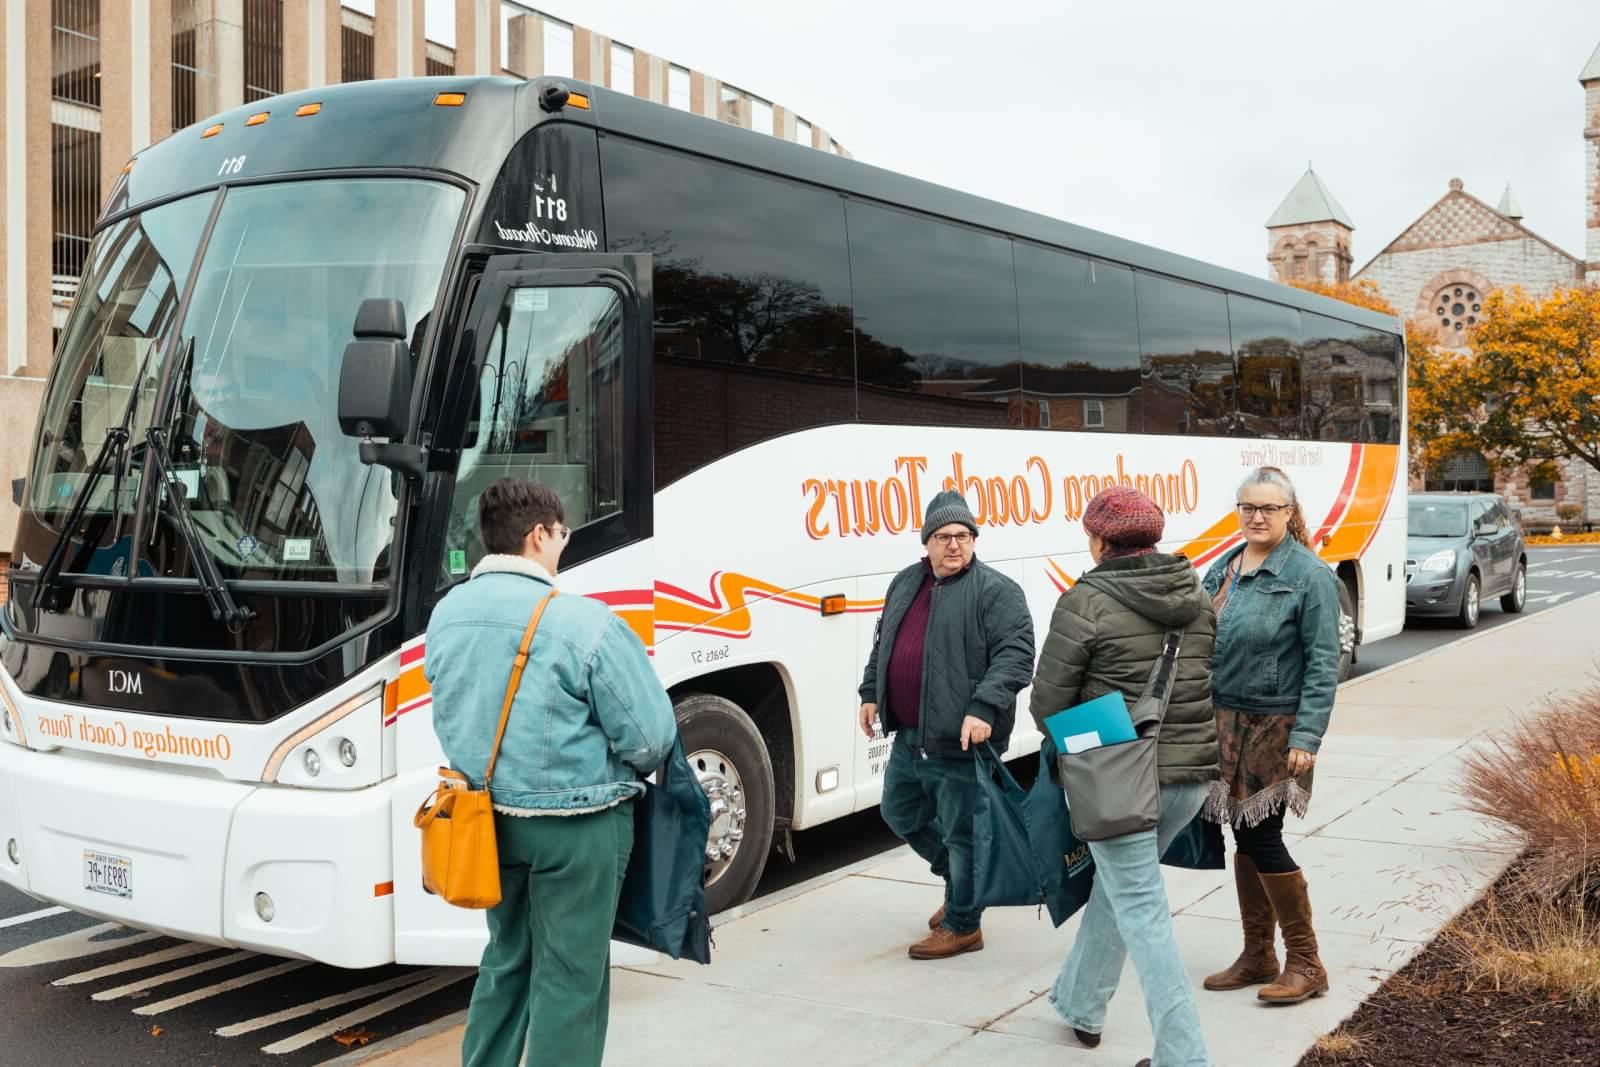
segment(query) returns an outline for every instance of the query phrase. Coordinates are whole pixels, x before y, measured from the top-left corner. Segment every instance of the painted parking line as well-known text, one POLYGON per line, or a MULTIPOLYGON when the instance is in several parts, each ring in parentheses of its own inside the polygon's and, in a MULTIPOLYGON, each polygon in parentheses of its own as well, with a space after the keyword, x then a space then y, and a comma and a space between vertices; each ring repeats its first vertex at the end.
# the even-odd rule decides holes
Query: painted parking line
POLYGON ((116 923, 103 923, 15 949, 0 957, 0 968, 20 968, 60 962, 118 950, 127 946, 155 940, 163 936, 155 933, 130 933, 130 936, 100 940, 95 939, 127 929, 116 923))
POLYGON ((143 969, 164 963, 217 951, 216 946, 186 943, 58 979, 50 984, 57 987, 64 987, 84 984, 131 971, 143 969))
POLYGON ((254 953, 241 951, 224 955, 172 971, 148 977, 107 990, 95 993, 91 999, 102 1002, 119 999, 141 993, 154 988, 251 959, 254 953))
POLYGON ((471 970, 462 969, 452 973, 446 973, 400 991, 374 1003, 364 1006, 291 1036, 263 1047, 262 1051, 270 1055, 291 1053, 355 1025, 383 1015, 397 1008, 440 991, 471 976, 471 970))
POLYGON ((0 929, 10 928, 67 913, 69 909, 62 907, 51 907, 32 912, 7 918, 0 921, 0 929))
POLYGON ((236 1037, 273 1026, 329 1008, 336 1007, 373 997, 435 978, 444 973, 441 967, 403 975, 378 983, 332 995, 220 1028, 215 1033, 222 1037, 236 1037))
POLYGON ((166 999, 134 1009, 134 1014, 147 1017, 158 1015, 255 984, 310 966, 311 961, 291 960, 166 999))

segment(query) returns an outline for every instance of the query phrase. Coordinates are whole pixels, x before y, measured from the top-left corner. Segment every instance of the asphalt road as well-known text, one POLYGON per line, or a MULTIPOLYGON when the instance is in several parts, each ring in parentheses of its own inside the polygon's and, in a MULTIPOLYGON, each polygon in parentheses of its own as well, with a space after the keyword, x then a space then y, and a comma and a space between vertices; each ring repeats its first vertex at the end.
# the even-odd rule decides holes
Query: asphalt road
MULTIPOLYGON (((462 1009, 470 995, 471 971, 390 967, 354 972, 181 943, 168 938, 111 928, 74 913, 58 913, 5 888, 0 893, 0 1062, 21 1067, 237 1065, 325 1063, 356 1047, 361 1039, 382 1040, 462 1009)), ((757 892, 762 896, 896 846, 875 810, 796 835, 796 864, 774 858, 757 892)), ((1538 612, 1600 590, 1600 548, 1532 549, 1528 612, 1538 612)), ((1447 623, 1420 622, 1401 635, 1364 649, 1355 673, 1370 672, 1465 636, 1447 623)), ((1493 605, 1484 609, 1480 630, 1504 624, 1511 619, 1493 605)))

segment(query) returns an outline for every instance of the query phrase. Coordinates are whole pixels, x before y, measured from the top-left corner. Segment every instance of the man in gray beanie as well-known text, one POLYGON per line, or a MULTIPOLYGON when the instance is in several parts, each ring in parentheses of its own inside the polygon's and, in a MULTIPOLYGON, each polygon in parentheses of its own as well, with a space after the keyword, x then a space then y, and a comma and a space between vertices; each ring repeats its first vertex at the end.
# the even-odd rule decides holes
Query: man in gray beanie
POLYGON ((931 500, 920 535, 928 556, 899 573, 890 585, 860 690, 862 730, 872 738, 878 723, 895 737, 884 778, 880 809, 887 825, 916 851, 945 882, 945 902, 928 921, 930 933, 909 948, 913 959, 940 959, 983 948, 973 869, 974 748, 988 741, 1004 752, 1014 726, 1016 694, 1030 682, 1034 663, 1034 629, 1024 594, 1017 583, 974 559, 979 527, 961 494, 945 490, 931 500))

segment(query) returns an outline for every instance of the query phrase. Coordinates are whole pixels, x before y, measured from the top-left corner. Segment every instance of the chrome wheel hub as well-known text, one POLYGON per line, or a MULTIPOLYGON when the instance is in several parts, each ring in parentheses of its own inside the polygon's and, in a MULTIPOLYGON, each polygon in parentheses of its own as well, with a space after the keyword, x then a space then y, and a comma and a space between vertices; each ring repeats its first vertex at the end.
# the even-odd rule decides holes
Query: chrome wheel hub
POLYGON ((1349 615, 1341 611, 1340 615, 1339 632, 1341 654, 1352 654, 1356 644, 1356 625, 1354 619, 1349 615))
POLYGON ((1478 617, 1480 608, 1480 590, 1476 583, 1469 583, 1466 593, 1467 601, 1467 618, 1471 621, 1476 621, 1478 617))
POLYGON ((705 851, 705 885, 710 886, 722 877, 730 867, 744 837, 746 816, 746 806, 742 782, 735 766, 726 756, 714 750, 702 749, 689 754, 687 758, 710 802, 711 824, 705 851))
POLYGON ((1520 608, 1526 601, 1527 582, 1526 571, 1519 568, 1517 576, 1514 594, 1514 602, 1520 608))

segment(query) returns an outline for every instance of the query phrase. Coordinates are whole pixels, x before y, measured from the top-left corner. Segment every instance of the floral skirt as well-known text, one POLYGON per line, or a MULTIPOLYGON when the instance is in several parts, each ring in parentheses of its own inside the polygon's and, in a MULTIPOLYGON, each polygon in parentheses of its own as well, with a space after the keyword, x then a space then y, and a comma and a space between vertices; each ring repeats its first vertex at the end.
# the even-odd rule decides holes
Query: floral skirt
POLYGON ((1215 709, 1220 753, 1221 779, 1212 783, 1205 810, 1206 817, 1215 822, 1252 827, 1286 808, 1303 819, 1309 806, 1314 770, 1308 770, 1297 778, 1290 775, 1287 763, 1289 739, 1296 717, 1292 715, 1239 713, 1219 706, 1215 709))

